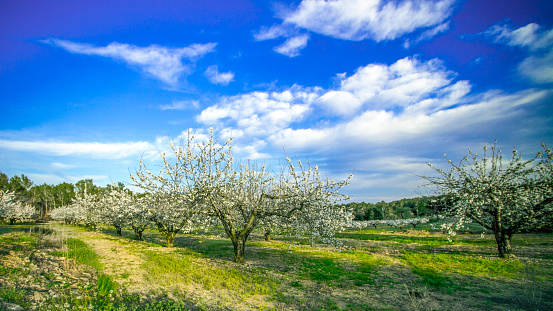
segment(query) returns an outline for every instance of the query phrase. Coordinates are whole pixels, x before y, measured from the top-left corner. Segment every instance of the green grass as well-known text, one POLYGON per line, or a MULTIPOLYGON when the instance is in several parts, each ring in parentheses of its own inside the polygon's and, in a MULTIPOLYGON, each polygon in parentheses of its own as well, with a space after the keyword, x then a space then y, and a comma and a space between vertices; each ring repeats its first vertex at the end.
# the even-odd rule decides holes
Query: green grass
POLYGON ((302 266, 303 266, 299 275, 302 277, 307 278, 320 283, 325 282, 330 286, 335 282, 339 280, 344 273, 343 268, 335 261, 331 259, 321 258, 303 258, 301 261, 302 266))
POLYGON ((216 289, 224 289, 244 295, 266 295, 274 292, 277 282, 254 271, 250 271, 246 274, 234 268, 217 268, 197 259, 200 255, 189 251, 185 252, 162 253, 150 251, 144 252, 145 258, 144 268, 148 270, 148 279, 154 282, 166 285, 177 284, 191 284, 193 283, 201 285, 207 290, 216 289))
POLYGON ((366 240, 397 243, 402 244, 414 244, 414 243, 427 246, 461 245, 467 245, 482 246, 495 245, 495 240, 487 238, 486 239, 478 238, 469 238, 461 236, 457 236, 453 237, 451 242, 448 241, 446 236, 415 236, 395 234, 391 232, 371 230, 365 230, 361 231, 356 231, 339 233, 335 234, 337 238, 344 238, 358 240, 366 240))
POLYGON ((459 254, 425 254, 410 252, 406 252, 400 257, 403 262, 416 269, 423 271, 430 270, 440 272, 451 272, 463 275, 470 275, 483 277, 514 279, 520 277, 524 268, 524 264, 517 259, 508 260, 497 258, 489 258, 475 257, 459 254))
POLYGON ((28 305, 27 298, 26 300, 25 294, 26 294, 25 290, 15 288, 11 287, 3 287, 1 288, 0 289, 0 297, 6 301, 27 307, 28 305))
POLYGON ((50 253, 53 255, 73 259, 82 264, 88 265, 93 267, 98 270, 102 270, 102 266, 97 255, 93 249, 89 247, 86 243, 79 239, 74 238, 70 238, 66 241, 68 250, 66 251, 54 251, 50 253))
POLYGON ((425 285, 429 286, 450 294, 459 289, 461 289, 450 277, 436 271, 428 268, 424 268, 414 267, 412 271, 415 274, 421 277, 424 284, 425 285))

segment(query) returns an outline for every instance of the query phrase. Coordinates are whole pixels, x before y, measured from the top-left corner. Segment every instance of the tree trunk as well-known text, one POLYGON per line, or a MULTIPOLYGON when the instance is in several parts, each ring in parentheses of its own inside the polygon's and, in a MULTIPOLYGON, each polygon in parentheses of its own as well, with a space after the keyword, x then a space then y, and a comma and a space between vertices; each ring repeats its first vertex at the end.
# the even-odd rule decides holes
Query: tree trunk
POLYGON ((139 228, 134 228, 135 236, 136 240, 142 241, 142 236, 143 230, 137 229, 139 228))
POLYGON ((245 244, 247 239, 247 235, 246 237, 239 238, 241 237, 232 240, 232 241, 234 248, 234 262, 239 263, 244 263, 245 259, 244 260, 245 248, 245 244))
POLYGON ((510 242, 512 234, 504 231, 503 229, 502 231, 496 232, 494 233, 498 248, 498 256, 501 258, 506 258, 515 257, 512 253, 511 243, 510 242))
POLYGON ((115 229, 116 228, 117 235, 122 236, 122 227, 117 227, 116 225, 115 229))
POLYGON ((168 248, 172 248, 174 245, 174 241, 176 234, 176 232, 167 232, 166 234, 167 242, 167 246, 168 248))
POLYGON ((271 241, 271 232, 270 230, 266 230, 264 235, 265 241, 271 241))

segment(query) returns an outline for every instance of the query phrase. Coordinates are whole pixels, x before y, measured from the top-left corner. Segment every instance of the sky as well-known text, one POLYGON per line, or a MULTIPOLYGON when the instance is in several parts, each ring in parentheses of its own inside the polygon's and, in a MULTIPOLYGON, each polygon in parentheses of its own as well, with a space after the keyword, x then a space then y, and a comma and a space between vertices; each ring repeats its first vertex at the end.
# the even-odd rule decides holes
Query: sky
POLYGON ((144 1, 81 1, 3 0, 0 10, 0 170, 9 176, 25 174, 37 184, 56 184, 90 178, 101 187, 113 182, 131 183, 130 175, 138 169, 140 158, 155 171, 161 163, 159 153, 168 150, 170 141, 179 142, 190 128, 199 137, 205 137, 213 127, 215 137, 234 140, 235 159, 254 160, 277 172, 286 155, 293 159, 316 162, 323 175, 339 181, 354 173, 351 183, 341 191, 352 197, 352 201, 378 202, 425 195, 423 175, 433 175, 427 163, 447 169, 447 158, 457 162, 471 151, 481 152, 484 145, 496 143, 507 156, 516 147, 526 158, 536 155, 542 142, 553 143, 553 0, 399 0, 271 1, 264 0, 144 1))

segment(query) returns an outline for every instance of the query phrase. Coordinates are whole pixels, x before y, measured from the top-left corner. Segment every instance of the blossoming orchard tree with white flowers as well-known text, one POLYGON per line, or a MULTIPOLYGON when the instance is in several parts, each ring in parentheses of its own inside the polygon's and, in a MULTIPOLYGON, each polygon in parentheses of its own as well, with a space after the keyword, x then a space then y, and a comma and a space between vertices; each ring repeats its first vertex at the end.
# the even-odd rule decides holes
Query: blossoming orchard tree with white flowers
POLYGON ((32 219, 35 214, 35 209, 32 205, 23 203, 18 200, 13 192, 5 191, 0 190, 0 220, 6 221, 13 225, 15 222, 20 221, 28 220, 32 219))
POLYGON ((149 204, 149 199, 146 194, 146 196, 138 196, 132 193, 126 192, 128 196, 123 198, 126 202, 126 206, 127 208, 123 210, 123 214, 126 221, 127 225, 131 227, 134 231, 136 240, 142 240, 142 235, 144 231, 152 225, 151 217, 151 213, 148 208, 149 204))
POLYGON ((141 159, 140 168, 135 174, 130 176, 136 186, 145 190, 146 194, 142 201, 148 211, 150 219, 162 234, 166 236, 168 247, 172 247, 176 234, 180 232, 184 233, 205 227, 209 220, 202 205, 215 177, 221 172, 212 171, 220 160, 222 147, 216 146, 212 139, 208 144, 200 144, 195 142, 193 134, 189 130, 186 143, 187 144, 176 146, 171 142, 172 158, 162 153, 163 166, 158 174, 151 173, 141 159), (200 158, 199 154, 209 153, 210 157, 200 158), (174 156, 174 164, 170 161, 174 156))
POLYGON ((333 228, 332 223, 340 223, 342 219, 330 219, 324 215, 336 215, 333 211, 336 201, 346 198, 337 191, 347 184, 347 180, 339 183, 321 178, 317 167, 302 169, 298 174, 288 158, 288 173, 272 174, 267 171, 265 166, 260 167, 251 163, 239 165, 234 163, 232 151, 232 138, 221 144, 214 139, 212 130, 210 136, 204 141, 197 142, 189 131, 186 145, 177 147, 171 144, 175 160, 173 165, 163 153, 163 166, 159 175, 151 174, 142 163, 135 176, 131 176, 138 186, 148 191, 152 199, 162 196, 168 198, 153 210, 168 209, 163 213, 173 215, 168 219, 178 219, 179 226, 184 227, 184 223, 205 226, 212 225, 214 217, 224 229, 234 246, 234 261, 239 263, 244 262, 245 245, 251 233, 260 225, 266 225, 278 218, 293 219, 288 223, 298 226, 302 225, 302 232, 308 232, 305 222, 311 220, 300 216, 312 213, 318 213, 315 218, 329 220, 326 228, 333 228))
POLYGON ((524 228, 535 229, 552 222, 553 216, 553 174, 552 163, 553 157, 551 149, 546 144, 542 144, 543 150, 531 159, 525 161, 515 148, 509 161, 504 161, 501 151, 497 149, 497 142, 489 147, 492 154, 488 154, 488 147, 484 146, 484 154, 480 156, 470 151, 468 156, 462 159, 458 165, 449 160, 450 169, 446 171, 428 164, 438 173, 438 177, 423 176, 436 191, 449 201, 449 206, 444 210, 445 216, 454 218, 454 222, 446 226, 451 233, 460 228, 466 223, 474 221, 494 233, 497 244, 499 257, 505 258, 512 256, 511 239, 513 234, 524 228))
POLYGON ((127 211, 133 208, 133 201, 131 192, 127 189, 122 188, 112 185, 108 187, 108 192, 98 195, 99 197, 98 201, 99 207, 98 211, 102 220, 102 223, 114 226, 118 235, 121 236, 123 227, 126 227, 129 223, 129 219, 127 216, 127 211))

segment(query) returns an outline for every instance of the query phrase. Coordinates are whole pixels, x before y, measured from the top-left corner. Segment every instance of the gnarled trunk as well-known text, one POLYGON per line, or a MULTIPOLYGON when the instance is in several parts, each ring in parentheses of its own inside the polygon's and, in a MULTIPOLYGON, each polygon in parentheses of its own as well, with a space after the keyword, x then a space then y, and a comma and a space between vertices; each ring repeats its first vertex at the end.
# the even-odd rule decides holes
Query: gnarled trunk
POLYGON ((266 230, 264 235, 265 241, 271 241, 271 232, 270 230, 266 230))
POLYGON ((115 226, 117 234, 117 235, 122 236, 122 227, 116 226, 115 226))

